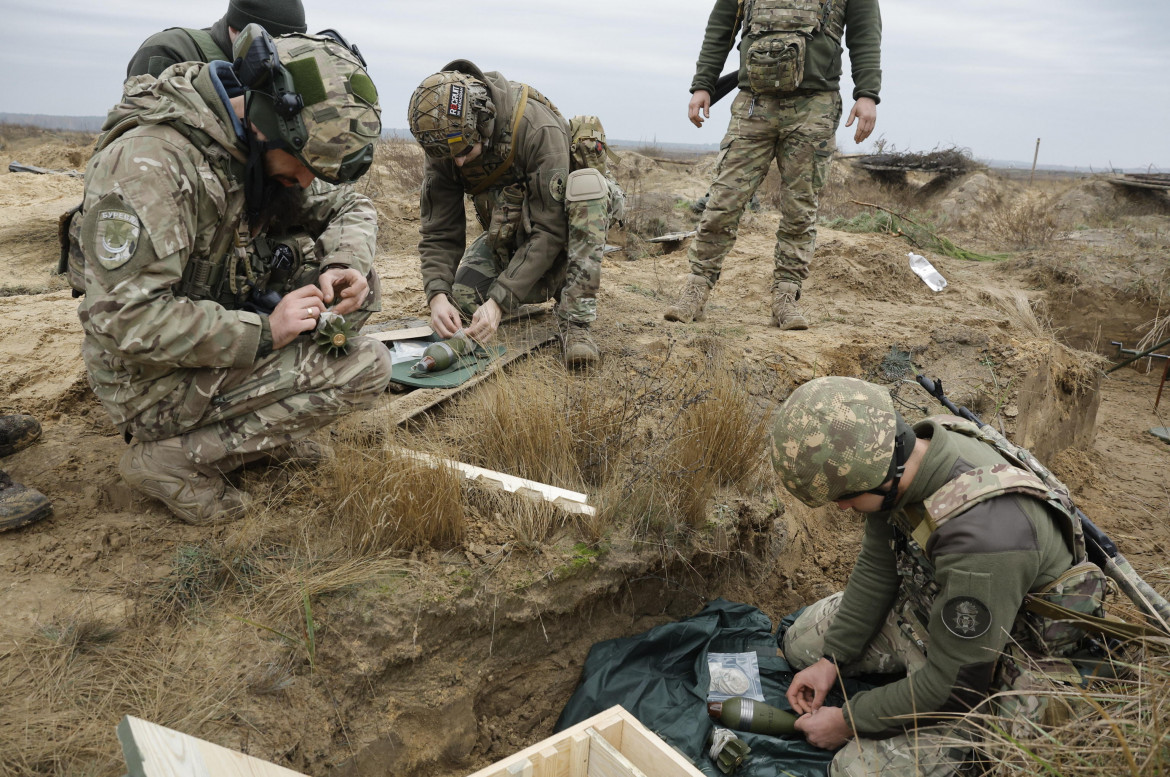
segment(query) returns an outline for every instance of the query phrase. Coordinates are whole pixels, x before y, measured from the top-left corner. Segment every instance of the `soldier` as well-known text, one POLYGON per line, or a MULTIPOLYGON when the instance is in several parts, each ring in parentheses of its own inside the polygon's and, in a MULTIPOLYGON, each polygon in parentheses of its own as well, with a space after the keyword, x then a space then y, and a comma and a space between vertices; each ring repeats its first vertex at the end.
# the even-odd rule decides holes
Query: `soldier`
POLYGON ((555 299, 565 364, 570 367, 588 367, 597 363, 601 355, 588 330, 596 317, 596 296, 600 280, 602 251, 609 222, 620 211, 621 191, 607 174, 604 135, 597 117, 575 117, 572 128, 550 101, 530 86, 509 81, 497 72, 485 73, 467 60, 456 60, 422 82, 412 95, 409 107, 410 130, 426 152, 421 200, 421 270, 434 331, 447 338, 461 328, 461 314, 471 318, 466 333, 481 342, 493 336, 503 315, 523 304, 555 299), (467 246, 464 195, 472 199, 483 233, 467 246))
MULTIPOLYGON (((52 508, 48 499, 38 491, 13 481, 4 471, 0 470, 0 532, 18 528, 42 519, 51 514, 52 508)), ((26 415, 6 414, 0 416, 0 458, 8 456, 30 445, 41 436, 41 427, 35 418, 26 415)))
POLYGON ((154 34, 145 40, 128 63, 126 77, 148 74, 157 77, 168 67, 179 62, 209 62, 215 60, 230 61, 233 45, 240 30, 252 23, 258 24, 273 36, 306 32, 305 14, 301 0, 230 0, 226 15, 207 29, 173 27, 154 34))
MULTIPOLYGON (((787 693, 788 701, 800 717, 795 724, 813 745, 830 750, 845 746, 832 762, 830 775, 948 775, 970 755, 955 742, 954 719, 1002 689, 1028 690, 1032 658, 1066 656, 1080 647, 1085 635, 1078 627, 1046 620, 1023 608, 1027 593, 1099 615, 1105 588, 1103 573, 1086 559, 1083 536, 1067 494, 1050 489, 980 436, 978 427, 954 416, 932 417, 911 427, 895 410, 887 390, 853 378, 829 377, 813 380, 796 389, 775 415, 773 461, 785 488, 811 508, 834 502, 842 509, 853 508, 866 518, 861 550, 845 589, 807 608, 786 633, 782 644, 787 661, 799 670, 787 693), (906 678, 853 695, 841 708, 823 704, 839 675, 906 672, 906 678)), ((1039 722, 1044 710, 1037 697, 1019 693, 984 711, 1039 722)))
POLYGON ((327 307, 358 325, 381 304, 374 270, 376 209, 349 186, 325 186, 354 182, 368 170, 381 128, 377 91, 356 54, 334 39, 300 34, 274 39, 250 24, 237 41, 237 67, 222 61, 171 68, 161 79, 133 79, 109 116, 86 174, 83 206, 71 229, 70 280, 85 295, 78 311, 85 334, 83 355, 94 391, 130 444, 119 469, 130 486, 163 502, 179 519, 196 524, 235 518, 243 512, 244 498, 221 474, 254 460, 281 461, 320 453, 300 440, 345 413, 372 405, 388 384, 391 360, 384 346, 370 338, 352 338, 344 355, 326 353, 307 337, 327 307), (314 236, 310 243, 280 238, 295 232, 314 236))
POLYGON ((881 81, 880 58, 881 22, 877 0, 715 0, 691 88, 689 119, 698 127, 709 117, 712 89, 741 26, 739 93, 731 108, 732 118, 715 167, 710 201, 701 218, 689 250, 690 273, 685 280, 678 301, 665 312, 666 320, 686 322, 701 318, 709 294, 720 275, 723 260, 735 242, 741 215, 775 159, 783 180, 772 286, 772 323, 784 330, 808 328, 808 321, 796 306, 814 252, 819 192, 829 172, 841 110, 839 87, 843 33, 847 30, 855 102, 845 126, 859 120, 854 142, 860 143, 873 131, 881 81))

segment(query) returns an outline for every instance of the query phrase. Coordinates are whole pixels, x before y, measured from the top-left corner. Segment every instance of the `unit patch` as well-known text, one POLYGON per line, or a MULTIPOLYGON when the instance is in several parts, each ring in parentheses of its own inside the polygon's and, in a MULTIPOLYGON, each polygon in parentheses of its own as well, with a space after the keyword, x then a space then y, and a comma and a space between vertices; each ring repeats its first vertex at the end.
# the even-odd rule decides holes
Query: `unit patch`
POLYGON ((943 606, 941 617, 946 628, 955 636, 966 639, 973 639, 981 636, 987 632, 991 625, 992 616, 987 606, 977 599, 969 596, 959 596, 949 599, 943 606))
POLYGON ((465 87, 458 84, 452 85, 448 108, 448 115, 452 116, 461 117, 464 111, 465 87))
POLYGON ((568 172, 566 168, 558 168, 553 171, 550 177, 549 185, 550 193, 554 200, 558 202, 563 202, 565 198, 568 172))
POLYGON ((91 239, 89 246, 93 256, 105 270, 114 270, 123 266, 133 258, 140 244, 141 222, 137 214, 125 206, 103 207, 107 202, 99 203, 91 239))

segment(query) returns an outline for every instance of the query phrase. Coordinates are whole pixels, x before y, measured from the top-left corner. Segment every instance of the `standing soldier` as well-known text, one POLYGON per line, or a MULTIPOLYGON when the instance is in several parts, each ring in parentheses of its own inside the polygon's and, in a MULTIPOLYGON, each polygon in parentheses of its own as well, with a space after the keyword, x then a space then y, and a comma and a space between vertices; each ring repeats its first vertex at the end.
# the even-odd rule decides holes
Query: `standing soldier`
POLYGON ((819 193, 829 172, 841 110, 839 87, 843 36, 846 32, 856 100, 845 126, 859 120, 854 142, 861 143, 874 129, 881 80, 880 59, 881 23, 878 0, 715 0, 691 88, 689 119, 698 127, 709 117, 712 90, 738 31, 742 31, 740 46, 739 92, 731 108, 732 120, 721 146, 708 201, 689 251, 690 270, 676 304, 665 312, 666 320, 686 322, 701 318, 709 293, 720 276, 723 259, 733 246, 743 212, 775 158, 782 177, 781 202, 772 286, 772 322, 782 329, 808 329, 808 322, 796 306, 814 252, 819 193))
POLYGON ((1083 533, 1067 490, 1041 482, 1013 452, 999 448, 974 424, 954 416, 931 417, 911 427, 895 409, 888 390, 854 378, 825 377, 797 387, 775 415, 773 459, 780 480, 791 493, 812 508, 833 502, 866 518, 861 549, 844 591, 807 607, 783 636, 784 655, 797 672, 786 696, 799 715, 796 726, 815 747, 842 750, 833 759, 829 775, 951 776, 969 754, 955 721, 999 690, 1012 690, 981 711, 1000 714, 1024 731, 1043 720, 1047 700, 1035 692, 1051 678, 1080 678, 1068 657, 1084 645, 1083 615, 1101 616, 1106 577, 1087 557, 1083 533), (842 707, 823 704, 838 677, 866 673, 906 673, 902 679, 851 696, 842 707), (1034 601, 1068 608, 1054 621, 1035 606, 1034 601), (1033 670, 1042 659, 1043 673, 1033 670))
POLYGON ((409 103, 410 130, 426 152, 421 200, 421 271, 434 331, 447 338, 461 328, 461 315, 471 317, 466 333, 481 342, 494 336, 503 315, 523 304, 555 299, 565 365, 586 368, 599 362, 600 352, 589 331, 596 316, 602 254, 608 224, 620 209, 621 191, 607 174, 605 138, 597 117, 578 117, 568 123, 551 102, 531 86, 506 80, 498 71, 485 73, 467 60, 455 60, 421 82, 409 103), (464 194, 471 199, 483 232, 467 246, 464 194))
POLYGON ((209 28, 201 29, 174 27, 153 34, 142 43, 127 65, 127 77, 148 74, 156 77, 169 66, 181 62, 209 62, 215 60, 231 61, 232 48, 238 33, 249 24, 258 24, 273 36, 307 32, 302 0, 230 0, 227 13, 209 28))
POLYGON ((237 39, 235 62, 190 63, 169 69, 161 79, 129 79, 122 103, 111 111, 86 174, 83 207, 71 225, 70 281, 84 297, 78 310, 85 336, 83 354, 92 388, 130 444, 119 469, 130 486, 163 502, 180 520, 200 524, 240 517, 245 501, 221 474, 254 460, 282 461, 320 454, 301 439, 347 412, 372 405, 388 384, 391 360, 383 344, 368 338, 350 338, 345 354, 324 351, 308 337, 327 308, 357 324, 379 307, 378 280, 372 269, 377 217, 372 204, 345 185, 367 172, 381 128, 377 92, 357 54, 332 38, 296 35, 274 39, 250 24, 237 39), (280 240, 291 233, 313 235, 306 252, 302 240, 280 240))

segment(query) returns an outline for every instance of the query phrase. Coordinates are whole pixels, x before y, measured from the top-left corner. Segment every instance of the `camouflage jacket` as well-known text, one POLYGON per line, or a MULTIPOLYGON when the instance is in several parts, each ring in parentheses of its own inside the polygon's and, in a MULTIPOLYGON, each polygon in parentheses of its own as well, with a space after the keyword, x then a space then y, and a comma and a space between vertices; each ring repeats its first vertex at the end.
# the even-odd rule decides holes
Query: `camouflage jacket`
POLYGON ((467 246, 465 195, 507 156, 509 140, 517 146, 510 169, 474 200, 479 222, 486 230, 497 203, 496 195, 505 188, 522 188, 523 195, 518 233, 510 260, 487 293, 506 311, 516 308, 543 277, 567 260, 565 252, 568 235, 568 224, 564 206, 564 186, 570 168, 568 123, 541 100, 528 99, 516 138, 510 138, 520 84, 508 81, 496 71, 483 74, 496 109, 493 131, 479 158, 460 169, 451 159, 425 158, 421 202, 421 237, 419 245, 422 275, 427 301, 441 293, 450 294, 455 272, 467 246))
MULTIPOLYGON (((127 80, 122 101, 108 116, 99 147, 87 168, 82 209, 73 223, 80 225, 76 247, 84 259, 84 296, 78 310, 85 337, 82 349, 92 388, 119 426, 189 381, 192 369, 250 367, 261 353, 261 342, 271 342, 266 315, 240 310, 238 291, 260 267, 231 266, 242 275, 224 273, 213 294, 184 295, 192 281, 190 270, 222 257, 224 248, 237 257, 248 238, 243 181, 245 150, 215 69, 231 66, 186 63, 167 70, 159 80, 146 76, 127 80)), ((370 202, 346 186, 336 188, 317 180, 308 190, 287 189, 267 225, 283 234, 297 230, 310 244, 308 260, 320 268, 331 264, 346 265, 370 276, 376 240, 376 212, 370 202)))
MULTIPOLYGON (((180 62, 203 62, 208 61, 194 39, 183 28, 175 27, 166 29, 152 35, 141 44, 127 65, 126 78, 141 75, 159 76, 167 67, 180 62)), ((205 30, 221 51, 230 56, 232 48, 225 16, 205 30)))
POLYGON ((1010 493, 981 501, 937 527, 922 550, 932 569, 906 568, 906 545, 913 542, 905 528, 917 523, 918 512, 942 488, 965 472, 1008 464, 991 446, 929 420, 915 426, 917 436, 931 440, 916 478, 892 512, 867 515, 860 554, 850 576, 838 616, 825 636, 826 654, 844 664, 859 656, 891 610, 896 608, 904 631, 928 644, 926 665, 905 679, 855 695, 845 705, 859 732, 870 736, 901 732, 908 720, 897 717, 919 715, 911 726, 937 722, 937 715, 962 713, 989 694, 998 657, 1015 627, 1025 595, 1045 588, 1073 566, 1073 555, 1061 519, 1033 497, 1010 493), (915 605, 925 602, 929 611, 923 612, 915 605))
MULTIPOLYGON (((882 27, 878 0, 834 0, 826 29, 815 33, 806 48, 804 78, 799 87, 801 91, 839 91, 842 68, 842 37, 848 45, 852 79, 854 83, 853 98, 867 97, 880 102, 881 75, 880 56, 882 27)), ((709 18, 690 91, 704 90, 711 92, 739 32, 735 26, 740 0, 716 0, 709 18)), ((747 70, 741 58, 738 86, 742 89, 749 89, 747 70)))

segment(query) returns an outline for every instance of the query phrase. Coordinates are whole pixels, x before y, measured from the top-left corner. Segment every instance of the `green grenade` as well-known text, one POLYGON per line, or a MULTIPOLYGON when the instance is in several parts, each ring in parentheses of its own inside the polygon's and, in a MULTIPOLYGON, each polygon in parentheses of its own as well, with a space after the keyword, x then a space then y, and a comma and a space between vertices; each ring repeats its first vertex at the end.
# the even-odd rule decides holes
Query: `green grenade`
POLYGON ((733 697, 720 702, 707 702, 708 713, 711 718, 732 729, 773 736, 789 735, 795 733, 794 724, 797 716, 793 714, 755 700, 743 697, 733 697))
POLYGON ((320 348, 331 356, 338 357, 345 355, 348 350, 348 341, 357 334, 343 316, 329 311, 323 311, 320 315, 313 336, 315 341, 320 348))
POLYGON ((470 350, 470 343, 463 330, 459 330, 452 338, 432 344, 426 348, 422 357, 411 369, 416 374, 421 374, 441 371, 446 369, 456 362, 459 358, 470 350))

